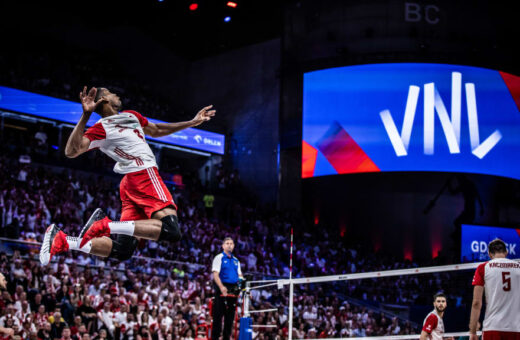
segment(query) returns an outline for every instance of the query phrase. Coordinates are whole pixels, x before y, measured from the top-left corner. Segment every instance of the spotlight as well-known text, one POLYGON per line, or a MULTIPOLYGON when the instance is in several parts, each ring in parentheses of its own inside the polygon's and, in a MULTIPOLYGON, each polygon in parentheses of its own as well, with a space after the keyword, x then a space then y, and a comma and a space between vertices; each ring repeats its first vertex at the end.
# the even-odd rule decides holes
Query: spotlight
POLYGON ((198 4, 196 3, 191 3, 189 6, 189 10, 194 11, 198 9, 198 4))
POLYGON ((231 21, 231 17, 229 16, 228 16, 224 18, 224 22, 230 22, 231 21))
POLYGON ((232 1, 228 1, 227 4, 228 7, 235 8, 237 7, 237 3, 232 1))

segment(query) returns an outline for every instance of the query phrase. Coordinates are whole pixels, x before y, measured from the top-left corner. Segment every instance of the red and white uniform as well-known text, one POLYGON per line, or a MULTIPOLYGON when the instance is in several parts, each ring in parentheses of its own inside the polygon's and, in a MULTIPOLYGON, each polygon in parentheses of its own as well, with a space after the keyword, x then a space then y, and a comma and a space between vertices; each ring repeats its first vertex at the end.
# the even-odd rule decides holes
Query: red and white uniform
POLYGON ((474 286, 484 286, 486 302, 485 318, 483 323, 484 339, 494 339, 493 334, 502 334, 501 337, 496 337, 496 339, 520 339, 520 263, 506 258, 497 258, 484 263, 478 266, 475 273, 472 284, 474 286))
POLYGON ((422 331, 424 331, 429 334, 429 339, 436 340, 443 340, 443 335, 445 331, 442 317, 439 316, 435 310, 434 310, 428 314, 424 320, 423 325, 422 331))
POLYGON ((170 193, 158 173, 156 160, 154 155, 145 139, 143 128, 148 125, 148 120, 137 112, 127 110, 115 115, 102 118, 83 134, 91 141, 89 150, 98 148, 115 161, 114 172, 125 175, 120 184, 120 193, 122 204, 122 221, 151 218, 152 213, 169 206, 176 206, 170 193))
POLYGON ((115 161, 114 172, 121 174, 125 174, 138 171, 152 167, 157 167, 155 157, 145 139, 143 128, 148 125, 148 120, 140 114, 134 111, 124 111, 119 114, 103 118, 85 132, 84 136, 88 138, 91 142, 89 150, 98 148, 115 161))

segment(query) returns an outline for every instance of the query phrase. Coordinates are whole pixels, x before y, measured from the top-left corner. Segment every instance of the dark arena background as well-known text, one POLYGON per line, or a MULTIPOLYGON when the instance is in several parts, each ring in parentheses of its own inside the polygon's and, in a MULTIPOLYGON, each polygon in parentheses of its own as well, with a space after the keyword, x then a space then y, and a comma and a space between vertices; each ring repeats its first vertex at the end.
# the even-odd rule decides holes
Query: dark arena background
MULTIPOLYGON (((447 304, 443 315, 445 339, 468 339, 473 292, 472 278, 479 263, 489 260, 487 244, 497 237, 505 242, 510 260, 520 258, 520 56, 516 47, 520 31, 513 3, 503 1, 367 0, 362 1, 186 0, 94 1, 84 2, 3 1, 1 5, 0 116, 0 339, 155 339, 302 339, 335 338, 419 339, 426 316, 432 311, 433 294, 444 293, 447 304), (116 106, 100 104, 77 133, 94 149, 71 159, 65 153, 83 112, 79 95, 85 87, 105 88, 120 97, 121 108, 135 124, 126 134, 150 148, 155 160, 144 161, 127 150, 107 151, 111 132, 97 121, 116 106), (142 218, 128 218, 120 213, 129 207, 122 200, 129 174, 142 170, 150 176, 147 197, 138 203, 142 218), (109 222, 93 236, 82 233, 88 220, 97 208, 111 220, 136 222, 109 222), (163 135, 153 133, 150 126, 172 126, 164 123, 187 122, 163 135), (243 278, 231 283, 221 273, 240 268, 243 278), (116 233, 126 227, 135 249, 120 241, 116 233), (180 241, 167 232, 175 225, 181 231, 180 241), (161 200, 162 207, 144 207, 150 199, 161 200), (134 169, 115 173, 115 161, 120 166, 134 169), (226 238, 232 238, 234 249, 226 250, 226 238), (53 254, 48 265, 41 254, 53 254), (168 204, 170 194, 178 209, 168 204), (229 288, 226 296, 220 281, 229 288)), ((519 294, 520 283, 512 282, 511 296, 519 294)), ((518 304, 511 314, 520 315, 518 304)))

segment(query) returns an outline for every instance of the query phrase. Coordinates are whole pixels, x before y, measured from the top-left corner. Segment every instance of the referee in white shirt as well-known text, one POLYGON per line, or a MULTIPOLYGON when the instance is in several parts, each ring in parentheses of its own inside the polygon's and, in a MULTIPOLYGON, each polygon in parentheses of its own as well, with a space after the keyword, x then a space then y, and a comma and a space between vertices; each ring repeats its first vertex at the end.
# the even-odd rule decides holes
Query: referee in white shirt
POLYGON ((234 242, 232 238, 226 237, 222 244, 223 252, 214 257, 212 266, 215 294, 214 302, 212 312, 213 321, 212 332, 212 340, 218 340, 222 329, 222 319, 224 319, 223 340, 229 340, 231 335, 237 300, 238 281, 243 278, 239 260, 232 255, 234 247, 234 242))

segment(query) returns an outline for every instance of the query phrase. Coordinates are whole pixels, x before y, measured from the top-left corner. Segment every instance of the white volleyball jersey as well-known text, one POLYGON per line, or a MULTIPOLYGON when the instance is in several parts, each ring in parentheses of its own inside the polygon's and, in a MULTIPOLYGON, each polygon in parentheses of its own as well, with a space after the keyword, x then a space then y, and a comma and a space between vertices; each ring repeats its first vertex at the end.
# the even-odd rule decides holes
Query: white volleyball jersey
POLYGON ((520 263, 506 258, 497 258, 481 264, 477 268, 472 282, 473 286, 484 286, 486 305, 485 317, 483 325, 483 330, 490 331, 520 332, 520 263))
POLYGON ((434 310, 428 314, 424 320, 423 325, 422 331, 424 331, 429 334, 429 339, 434 340, 443 340, 443 335, 445 331, 444 327, 443 320, 434 310))
POLYGON ((148 125, 148 120, 137 112, 128 110, 115 115, 103 118, 85 132, 84 136, 91 140, 89 150, 98 148, 115 161, 114 172, 121 174, 125 174, 135 172, 152 167, 157 167, 155 156, 146 141, 143 128, 148 125))

